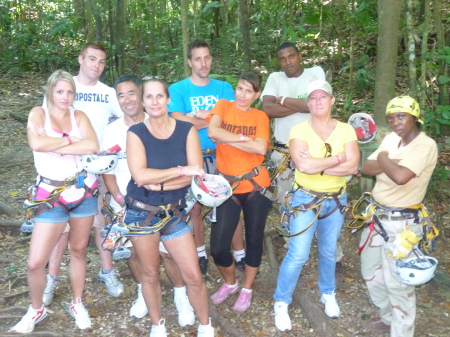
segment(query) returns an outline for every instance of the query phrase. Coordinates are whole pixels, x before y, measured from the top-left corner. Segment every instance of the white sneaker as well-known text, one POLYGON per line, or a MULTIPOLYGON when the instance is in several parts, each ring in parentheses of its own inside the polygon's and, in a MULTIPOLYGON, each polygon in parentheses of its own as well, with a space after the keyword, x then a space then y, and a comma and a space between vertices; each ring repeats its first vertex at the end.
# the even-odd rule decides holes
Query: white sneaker
POLYGON ((47 280, 43 295, 43 302, 44 306, 48 306, 52 303, 55 291, 59 285, 59 280, 54 280, 48 273, 47 275, 47 280))
POLYGON ((178 321, 179 325, 183 327, 189 325, 193 325, 195 321, 195 317, 193 309, 189 301, 188 297, 186 295, 182 296, 175 297, 175 299, 174 300, 178 314, 178 321))
POLYGON ((142 294, 142 288, 141 284, 137 284, 138 288, 138 299, 133 302, 129 312, 130 317, 140 319, 147 315, 148 311, 145 301, 142 294))
POLYGON ((91 327, 91 320, 90 320, 88 312, 81 301, 81 298, 77 298, 75 303, 72 301, 69 308, 69 312, 71 316, 75 319, 76 324, 80 330, 89 330, 91 327))
POLYGON ((158 326, 152 325, 150 335, 148 336, 153 337, 167 337, 167 332, 165 326, 165 319, 159 319, 161 320, 157 323, 159 324, 158 326))
POLYGON ((291 320, 288 313, 288 304, 284 302, 280 301, 276 301, 274 305, 275 323, 276 328, 279 330, 284 332, 289 331, 292 329, 292 325, 291 320))
POLYGON ((34 330, 35 324, 36 324, 44 320, 47 316, 47 312, 44 305, 39 309, 33 309, 31 305, 30 305, 27 312, 17 324, 13 327, 9 329, 9 332, 16 333, 30 333, 34 330))
POLYGON ((336 301, 335 294, 334 290, 332 294, 322 294, 321 297, 321 301, 325 306, 325 313, 328 317, 333 318, 338 318, 340 314, 340 309, 336 301))
POLYGON ((100 267, 100 270, 98 274, 98 278, 101 282, 105 284, 107 291, 111 296, 116 297, 120 297, 123 293, 124 291, 124 287, 122 283, 118 280, 114 269, 109 273, 108 274, 104 274, 102 273, 102 269, 100 267))
POLYGON ((211 326, 211 318, 209 318, 209 324, 207 325, 203 325, 199 324, 198 328, 198 332, 197 337, 214 337, 214 333, 215 329, 211 326))

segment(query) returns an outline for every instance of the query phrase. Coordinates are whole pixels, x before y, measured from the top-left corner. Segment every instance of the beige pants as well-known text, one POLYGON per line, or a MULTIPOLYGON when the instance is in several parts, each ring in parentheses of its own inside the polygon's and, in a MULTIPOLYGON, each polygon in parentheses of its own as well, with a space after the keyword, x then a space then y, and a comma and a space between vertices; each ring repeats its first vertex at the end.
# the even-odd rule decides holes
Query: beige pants
MULTIPOLYGON (((415 287, 406 284, 401 281, 396 270, 396 260, 388 256, 388 252, 385 249, 385 242, 382 236, 375 231, 370 232, 368 228, 365 228, 362 233, 360 246, 367 242, 361 254, 361 272, 367 286, 371 301, 379 309, 378 313, 383 323, 391 325, 390 337, 414 337, 414 323, 416 312, 416 304, 415 287)), ((389 236, 400 233, 405 230, 407 221, 410 229, 414 231, 422 225, 413 223, 414 219, 410 219, 401 221, 381 220, 382 225, 389 236)), ((374 226, 378 229, 378 225, 374 226)))

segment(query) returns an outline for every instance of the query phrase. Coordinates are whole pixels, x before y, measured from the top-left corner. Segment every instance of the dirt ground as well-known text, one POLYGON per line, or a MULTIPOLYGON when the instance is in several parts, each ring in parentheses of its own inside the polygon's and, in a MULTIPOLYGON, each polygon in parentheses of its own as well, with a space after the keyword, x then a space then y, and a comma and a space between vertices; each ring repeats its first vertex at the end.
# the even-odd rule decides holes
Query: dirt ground
MULTIPOLYGON (((357 253, 359 234, 353 235, 346 229, 342 230, 340 242, 344 251, 343 268, 342 273, 337 273, 338 279, 337 299, 341 309, 341 316, 335 320, 328 319, 324 314, 317 287, 317 256, 316 245, 312 247, 310 260, 304 268, 297 289, 295 299, 290 311, 294 327, 288 334, 275 330, 273 314, 273 295, 277 272, 276 263, 281 263, 286 251, 285 241, 274 232, 274 224, 280 220, 276 205, 269 215, 264 253, 259 276, 254 285, 254 296, 251 308, 243 314, 236 314, 231 309, 237 294, 219 306, 211 305, 211 314, 216 330, 216 336, 309 336, 313 337, 350 336, 378 337, 382 335, 364 330, 364 322, 376 315, 376 310, 369 300, 365 285, 360 275, 359 258, 357 253), (300 308, 310 308, 314 314, 305 311, 300 308), (332 327, 325 330, 321 326, 332 327), (323 331, 332 331, 325 335, 323 331)), ((35 175, 31 153, 26 143, 26 117, 31 107, 41 104, 44 78, 29 75, 12 81, 0 80, 0 182, 1 186, 0 203, 0 309, 0 336, 9 336, 7 330, 18 321, 30 303, 26 278, 26 266, 30 236, 15 233, 13 224, 23 222, 22 203, 26 196, 27 187, 32 184, 35 175)), ((127 316, 129 309, 136 296, 136 287, 124 260, 116 261, 115 266, 125 287, 124 297, 114 299, 108 295, 104 287, 97 279, 100 263, 96 248, 91 246, 87 252, 88 268, 84 301, 92 319, 92 329, 87 333, 77 329, 72 318, 62 309, 62 304, 71 300, 68 273, 68 255, 65 255, 60 274, 62 280, 52 304, 48 308, 50 318, 37 326, 31 336, 147 336, 151 322, 148 316, 138 321, 127 316)), ((417 300, 416 336, 450 336, 449 312, 450 308, 450 252, 445 234, 450 232, 447 205, 431 202, 427 205, 442 234, 436 242, 437 249, 431 254, 439 260, 438 273, 431 282, 416 288, 417 300)), ((163 316, 170 336, 196 336, 197 326, 182 328, 178 326, 172 291, 162 265, 161 278, 163 290, 163 316)), ((208 274, 205 280, 210 295, 218 288, 221 282, 218 271, 211 259, 208 274)), ((348 188, 350 201, 358 198, 358 179, 354 179, 348 188)), ((239 279, 243 277, 242 272, 237 272, 239 279)), ((442 186, 443 190, 448 190, 448 186, 442 186)))

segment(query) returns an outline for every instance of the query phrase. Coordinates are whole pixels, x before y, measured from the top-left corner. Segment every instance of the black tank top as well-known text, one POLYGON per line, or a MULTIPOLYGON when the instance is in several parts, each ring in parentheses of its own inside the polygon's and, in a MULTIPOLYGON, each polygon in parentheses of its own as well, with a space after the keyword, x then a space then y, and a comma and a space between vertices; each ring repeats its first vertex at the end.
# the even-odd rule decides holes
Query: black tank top
MULTIPOLYGON (((168 139, 156 139, 149 131, 144 122, 131 126, 128 131, 136 134, 141 140, 145 148, 147 160, 147 168, 164 169, 187 165, 187 155, 186 151, 187 139, 188 134, 193 125, 187 122, 176 120, 176 125, 173 133, 168 139)), ((166 191, 152 191, 148 190, 143 187, 138 187, 132 177, 127 187, 127 194, 137 200, 153 206, 158 206, 173 203, 184 197, 187 191, 188 186, 176 190, 166 191)))

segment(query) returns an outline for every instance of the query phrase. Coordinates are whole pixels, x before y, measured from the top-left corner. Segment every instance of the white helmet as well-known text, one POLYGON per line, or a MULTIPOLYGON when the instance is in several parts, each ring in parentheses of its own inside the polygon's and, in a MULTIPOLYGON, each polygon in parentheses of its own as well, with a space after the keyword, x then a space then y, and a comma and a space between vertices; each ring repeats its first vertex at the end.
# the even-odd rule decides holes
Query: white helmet
POLYGON ((82 155, 82 165, 84 170, 89 173, 96 174, 103 174, 109 172, 114 169, 117 165, 118 161, 118 153, 107 153, 105 154, 98 154, 82 155))
POLYGON ((436 258, 425 256, 420 251, 415 249, 413 252, 417 255, 403 260, 396 261, 397 272, 399 276, 403 283, 414 286, 421 285, 431 280, 434 276, 438 261, 436 258))
POLYGON ((186 203, 185 210, 188 214, 191 211, 197 201, 196 200, 194 196, 190 187, 189 187, 186 194, 185 199, 186 203))
POLYGON ((204 205, 208 207, 217 207, 224 203, 232 194, 232 189, 228 182, 223 176, 217 175, 206 174, 203 180, 198 176, 194 176, 192 180, 191 186, 192 192, 196 200, 204 205))
POLYGON ((365 143, 369 142, 374 139, 377 133, 377 129, 375 123, 373 119, 369 114, 363 113, 354 113, 349 117, 348 123, 354 128, 357 135, 358 141, 360 143, 365 143))

